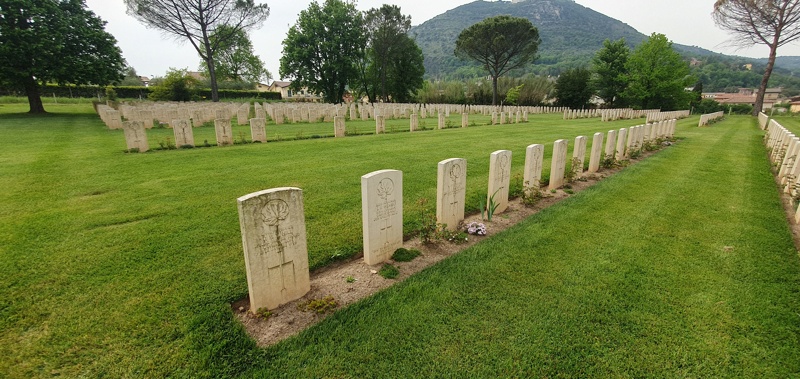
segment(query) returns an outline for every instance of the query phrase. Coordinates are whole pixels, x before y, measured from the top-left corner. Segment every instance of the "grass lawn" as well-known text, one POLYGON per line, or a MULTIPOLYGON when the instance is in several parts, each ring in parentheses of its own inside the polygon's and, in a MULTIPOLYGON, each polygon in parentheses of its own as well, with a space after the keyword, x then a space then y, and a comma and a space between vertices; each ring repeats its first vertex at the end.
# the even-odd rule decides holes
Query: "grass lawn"
POLYGON ((485 191, 489 153, 500 148, 513 150, 513 173, 521 173, 526 144, 544 143, 550 156, 554 139, 575 137, 635 125, 629 121, 602 124, 596 120, 561 121, 559 116, 532 116, 528 124, 311 140, 123 155, 122 132, 106 130, 87 104, 48 106, 55 114, 43 117, 24 116, 25 106, 0 105, 0 345, 0 373, 9 377, 54 376, 163 377, 275 376, 298 377, 507 376, 613 376, 784 377, 798 374, 800 282, 798 261, 756 129, 750 119, 733 117, 710 128, 696 128, 696 117, 679 123, 679 135, 688 139, 512 229, 426 271, 408 281, 342 311, 299 336, 266 350, 257 349, 236 323, 227 304, 247 295, 235 197, 270 187, 295 186, 305 189, 311 265, 318 267, 336 257, 350 256, 360 249, 360 175, 389 167, 404 171, 406 233, 412 231, 420 210, 415 201, 435 196, 436 162, 458 156, 468 159, 468 205, 474 210, 485 191))

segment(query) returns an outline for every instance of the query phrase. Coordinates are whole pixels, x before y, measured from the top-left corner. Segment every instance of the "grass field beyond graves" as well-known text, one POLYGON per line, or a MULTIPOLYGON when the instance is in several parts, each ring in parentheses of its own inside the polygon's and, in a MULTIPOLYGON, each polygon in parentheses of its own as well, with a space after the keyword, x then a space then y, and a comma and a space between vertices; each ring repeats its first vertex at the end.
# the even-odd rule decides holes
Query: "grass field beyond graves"
POLYGON ((636 124, 632 122, 602 123, 596 120, 561 121, 559 116, 532 116, 529 124, 285 142, 125 155, 122 132, 106 130, 88 105, 48 105, 53 114, 42 117, 24 116, 25 106, 0 105, 0 357, 0 377, 21 378, 61 375, 67 377, 426 377, 437 376, 510 377, 665 376, 688 377, 787 377, 800 375, 800 268, 757 129, 750 118, 732 118, 708 128, 696 128, 696 118, 680 121, 678 134, 686 140, 497 236, 390 289, 343 310, 295 338, 268 349, 258 349, 236 323, 227 303, 247 296, 235 198, 271 186, 296 186, 304 189, 312 264, 319 267, 336 255, 349 256, 360 248, 360 175, 388 167, 404 171, 406 233, 413 229, 419 197, 434 200, 436 162, 451 157, 468 158, 468 204, 474 209, 485 190, 489 153, 500 148, 513 150, 513 173, 521 172, 525 145, 543 142, 550 156, 553 139, 574 137, 636 124))

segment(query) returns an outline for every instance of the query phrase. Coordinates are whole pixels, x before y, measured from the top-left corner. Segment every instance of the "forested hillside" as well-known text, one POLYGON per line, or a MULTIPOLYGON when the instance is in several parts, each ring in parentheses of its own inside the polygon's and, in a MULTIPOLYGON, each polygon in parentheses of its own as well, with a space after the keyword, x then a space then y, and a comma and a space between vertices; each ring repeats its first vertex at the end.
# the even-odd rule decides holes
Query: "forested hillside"
MULTIPOLYGON (((538 29, 542 40, 539 50, 539 57, 533 64, 509 75, 519 77, 530 74, 555 76, 570 68, 589 66, 592 57, 606 39, 617 40, 624 37, 631 49, 645 40, 646 36, 624 23, 569 0, 528 0, 521 3, 477 1, 457 7, 412 28, 410 33, 423 51, 426 75, 430 79, 462 79, 486 76, 485 72, 473 63, 460 60, 453 55, 456 39, 462 30, 488 17, 503 15, 528 18, 538 29)), ((706 91, 733 91, 739 87, 756 87, 761 79, 766 60, 723 55, 699 47, 674 44, 675 49, 684 56, 687 62, 692 62, 692 72, 702 83, 706 91)), ((786 87, 785 94, 800 94, 800 80, 792 71, 800 71, 800 57, 780 57, 770 85, 786 87)))

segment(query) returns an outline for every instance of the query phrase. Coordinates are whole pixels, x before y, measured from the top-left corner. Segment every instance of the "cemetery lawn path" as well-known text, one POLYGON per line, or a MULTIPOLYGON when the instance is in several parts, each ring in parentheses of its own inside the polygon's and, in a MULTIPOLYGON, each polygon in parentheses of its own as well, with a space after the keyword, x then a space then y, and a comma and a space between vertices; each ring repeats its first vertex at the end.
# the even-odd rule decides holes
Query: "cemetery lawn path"
POLYGON ((687 139, 490 239, 419 274, 398 285, 343 310, 299 335, 267 350, 263 359, 241 377, 316 377, 339 378, 380 377, 734 377, 783 378, 800 376, 800 263, 762 144, 754 119, 736 116, 703 129, 683 123, 677 134, 687 139))

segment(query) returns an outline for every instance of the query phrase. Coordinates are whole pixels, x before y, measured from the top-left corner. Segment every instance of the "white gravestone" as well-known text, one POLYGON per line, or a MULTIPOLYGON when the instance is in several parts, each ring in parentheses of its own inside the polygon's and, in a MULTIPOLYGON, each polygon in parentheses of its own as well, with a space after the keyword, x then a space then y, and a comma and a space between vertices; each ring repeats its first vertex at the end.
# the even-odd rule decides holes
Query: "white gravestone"
POLYGON ((266 120, 259 118, 250 119, 251 137, 253 142, 258 142, 265 143, 267 142, 266 127, 266 120))
POLYGON ((617 130, 609 130, 607 136, 605 147, 604 158, 609 157, 613 158, 615 155, 617 135, 617 130))
POLYGON ((526 149, 526 156, 524 174, 524 187, 540 188, 540 186, 543 163, 544 149, 544 145, 538 144, 528 145, 526 149))
POLYGON ((233 145, 233 138, 230 119, 216 119, 215 122, 215 128, 217 144, 219 146, 233 145))
POLYGON ((438 162, 437 203, 437 222, 446 225, 448 230, 455 231, 464 218, 464 211, 465 203, 467 163, 465 159, 458 158, 454 158, 438 162))
POLYGON ((122 124, 128 150, 138 149, 138 152, 145 152, 149 150, 144 123, 140 121, 126 121, 122 124))
POLYGON ((619 161, 623 160, 626 154, 625 145, 627 138, 628 128, 621 128, 618 133, 616 145, 615 159, 619 161))
POLYGON ((186 146, 195 146, 192 127, 190 120, 184 120, 176 119, 171 122, 173 130, 175 140, 175 144, 177 147, 186 146))
POLYGON ((567 157, 568 144, 567 140, 562 139, 554 142, 554 146, 551 164, 550 180, 548 188, 551 190, 559 188, 564 185, 564 181, 567 157))
POLYGON ((250 110, 250 103, 245 103, 247 104, 243 104, 238 108, 237 113, 237 123, 240 125, 246 125, 248 122, 250 110))
POLYGON ((345 137, 346 132, 345 121, 343 116, 335 116, 334 119, 334 127, 335 137, 345 137))
POLYGON ((275 309, 281 305, 300 298, 310 290, 310 281, 302 189, 289 187, 271 189, 250 194, 237 199, 238 208, 245 260, 251 312, 256 313, 260 308, 275 309))
POLYGON ((487 199, 487 205, 492 201, 498 206, 493 213, 497 214, 501 213, 508 208, 508 202, 511 168, 511 164, 512 152, 508 150, 500 150, 492 153, 490 157, 490 165, 488 186, 487 199))
POLYGON ((467 128, 468 126, 469 120, 469 116, 467 112, 463 112, 465 113, 462 113, 462 118, 461 127, 463 128, 467 128))
POLYGON ((600 170, 600 163, 603 159, 603 133, 595 133, 592 142, 592 152, 589 158, 589 173, 593 174, 599 170, 600 170))
POLYGON ((402 172, 395 170, 379 170, 361 177, 362 201, 362 217, 364 260, 367 265, 375 265, 387 261, 398 248, 402 247, 403 239, 403 193, 402 172))
POLYGON ((587 137, 583 136, 578 136, 575 140, 575 145, 573 153, 573 164, 578 166, 571 169, 578 174, 582 174, 584 171, 584 164, 586 156, 587 141, 587 137))
POLYGON ((419 127, 418 116, 417 114, 412 114, 410 117, 410 131, 412 132, 417 131, 419 127))
POLYGON ((385 132, 385 120, 383 116, 379 115, 375 116, 376 124, 376 134, 384 134, 385 132))
POLYGON ((445 114, 444 114, 440 112, 438 115, 438 129, 445 129, 446 125, 445 118, 445 114))

